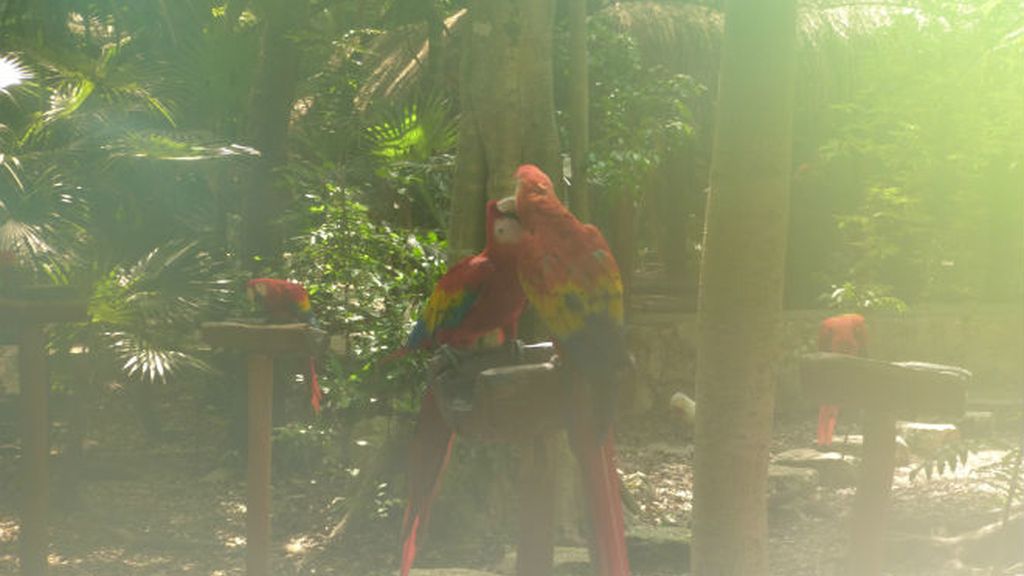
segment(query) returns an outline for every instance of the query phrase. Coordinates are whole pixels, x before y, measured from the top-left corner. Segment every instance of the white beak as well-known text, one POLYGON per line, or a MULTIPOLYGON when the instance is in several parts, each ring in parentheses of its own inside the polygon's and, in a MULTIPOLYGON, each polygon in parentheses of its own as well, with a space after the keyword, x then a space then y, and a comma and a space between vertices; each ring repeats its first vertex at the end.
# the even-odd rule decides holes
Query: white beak
POLYGON ((504 214, 510 214, 514 215, 516 212, 516 200, 515 196, 508 196, 503 198, 497 202, 496 206, 499 211, 504 214))

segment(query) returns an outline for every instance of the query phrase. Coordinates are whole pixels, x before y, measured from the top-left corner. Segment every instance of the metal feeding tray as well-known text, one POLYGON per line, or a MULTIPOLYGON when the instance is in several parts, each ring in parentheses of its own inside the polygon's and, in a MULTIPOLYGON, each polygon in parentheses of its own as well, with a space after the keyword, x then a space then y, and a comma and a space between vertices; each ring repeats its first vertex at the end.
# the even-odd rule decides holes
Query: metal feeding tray
POLYGON ((531 441, 542 435, 558 431, 564 428, 567 405, 566 387, 561 383, 561 368, 553 357, 554 347, 548 342, 525 346, 518 342, 490 350, 467 352, 444 347, 433 356, 429 370, 429 384, 433 389, 441 412, 447 423, 460 435, 488 441, 517 442, 531 441))
POLYGON ((965 412, 967 387, 973 375, 967 370, 960 367, 920 362, 888 362, 835 353, 816 353, 803 356, 800 363, 801 380, 804 392, 813 401, 820 404, 834 404, 849 408, 880 409, 890 411, 903 420, 924 416, 960 416, 965 412))

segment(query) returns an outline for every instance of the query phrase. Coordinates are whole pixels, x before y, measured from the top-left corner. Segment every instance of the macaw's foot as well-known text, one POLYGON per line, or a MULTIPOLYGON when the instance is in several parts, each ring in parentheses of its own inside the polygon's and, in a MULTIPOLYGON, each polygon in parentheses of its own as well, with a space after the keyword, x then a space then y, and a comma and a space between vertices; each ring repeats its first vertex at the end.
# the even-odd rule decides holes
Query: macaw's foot
POLYGON ((430 370, 432 385, 436 387, 439 400, 445 402, 450 411, 467 412, 472 410, 473 384, 475 380, 476 373, 469 370, 473 362, 468 362, 472 355, 449 346, 445 345, 436 350, 430 361, 430 370))
POLYGON ((436 350, 429 360, 428 367, 431 377, 437 380, 441 380, 449 378, 452 374, 457 373, 462 363, 462 359, 459 353, 453 348, 447 345, 443 345, 436 350))

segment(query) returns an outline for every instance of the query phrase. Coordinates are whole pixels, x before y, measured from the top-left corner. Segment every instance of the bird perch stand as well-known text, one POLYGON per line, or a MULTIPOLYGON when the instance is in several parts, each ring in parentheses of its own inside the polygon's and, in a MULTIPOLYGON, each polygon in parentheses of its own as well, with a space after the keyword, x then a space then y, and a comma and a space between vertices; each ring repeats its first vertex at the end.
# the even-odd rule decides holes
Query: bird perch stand
POLYGON ((549 342, 525 346, 518 342, 497 349, 470 353, 445 348, 435 355, 430 366, 431 380, 443 417, 457 434, 479 440, 517 443, 524 449, 519 482, 520 497, 519 536, 516 559, 516 574, 520 576, 547 576, 553 570, 555 487, 555 435, 564 428, 567 402, 558 364, 552 358, 555 349, 549 342))
POLYGON ((299 356, 316 356, 326 343, 326 333, 307 324, 260 325, 237 322, 204 323, 201 328, 203 338, 210 346, 246 352, 248 356, 248 431, 246 541, 246 568, 248 576, 270 576, 270 565, 271 439, 274 361, 276 357, 299 356))
POLYGON ((854 504, 850 550, 850 573, 859 576, 874 576, 882 573, 884 542, 895 461, 896 418, 911 419, 923 416, 963 416, 966 403, 966 388, 971 376, 969 372, 959 367, 913 362, 887 362, 833 353, 815 353, 803 357, 800 364, 802 386, 806 395, 815 403, 838 405, 849 413, 855 409, 863 410, 864 430, 863 462, 854 504))
POLYGON ((431 381, 438 398, 443 417, 458 435, 481 440, 518 443, 531 442, 538 436, 557 432, 564 427, 564 398, 559 397, 563 387, 559 385, 559 369, 553 361, 554 347, 549 343, 526 345, 517 343, 499 348, 477 352, 467 352, 446 348, 434 356, 430 364, 431 381))
POLYGON ((19 299, 0 298, 0 320, 16 329, 19 352, 23 495, 19 536, 21 573, 28 575, 41 575, 47 572, 49 489, 49 427, 48 404, 49 384, 46 359, 46 340, 43 328, 46 324, 87 321, 87 301, 73 298, 65 291, 38 289, 19 299))

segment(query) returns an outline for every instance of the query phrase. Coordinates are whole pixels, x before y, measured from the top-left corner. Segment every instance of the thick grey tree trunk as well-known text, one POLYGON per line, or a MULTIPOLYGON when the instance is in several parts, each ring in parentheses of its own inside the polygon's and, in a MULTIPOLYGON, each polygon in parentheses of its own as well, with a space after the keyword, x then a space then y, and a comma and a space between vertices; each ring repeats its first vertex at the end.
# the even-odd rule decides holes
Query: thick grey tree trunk
POLYGON ((461 119, 449 241, 451 257, 455 259, 478 250, 484 242, 484 206, 487 199, 505 197, 514 191, 514 172, 519 163, 536 163, 557 182, 560 172, 558 160, 559 148, 554 109, 552 55, 554 4, 552 0, 477 0, 470 3, 463 38, 464 45, 461 78, 461 119))
POLYGON ((755 576, 767 574, 766 493, 768 454, 772 425, 774 379, 782 301, 790 168, 795 20, 795 0, 765 2, 734 0, 727 3, 715 134, 705 232, 698 317, 699 333, 692 572, 697 576, 755 576))

